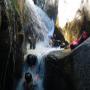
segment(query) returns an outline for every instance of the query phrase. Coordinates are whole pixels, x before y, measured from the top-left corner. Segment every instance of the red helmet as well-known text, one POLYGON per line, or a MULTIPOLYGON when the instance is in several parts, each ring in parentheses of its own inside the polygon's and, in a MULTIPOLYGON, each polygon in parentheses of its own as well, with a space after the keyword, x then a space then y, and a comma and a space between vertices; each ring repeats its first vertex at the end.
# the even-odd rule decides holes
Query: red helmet
POLYGON ((88 34, 85 30, 82 34, 83 38, 86 39, 88 38, 88 34))

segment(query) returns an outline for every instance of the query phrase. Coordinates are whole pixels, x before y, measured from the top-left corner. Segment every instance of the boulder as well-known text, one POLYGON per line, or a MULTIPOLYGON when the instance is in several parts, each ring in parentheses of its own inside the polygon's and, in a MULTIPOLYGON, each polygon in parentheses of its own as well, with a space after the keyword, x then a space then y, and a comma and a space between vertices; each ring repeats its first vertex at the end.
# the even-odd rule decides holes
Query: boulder
POLYGON ((56 51, 54 52, 53 52, 48 55, 47 56, 45 59, 45 82, 44 80, 45 84, 45 90, 74 90, 73 77, 72 69, 71 66, 72 68, 72 63, 71 59, 68 59, 70 58, 66 56, 68 55, 70 51, 64 51, 66 52, 62 51, 56 51))
POLYGON ((90 90, 90 38, 89 38, 85 41, 79 46, 74 50, 73 50, 71 55, 73 62, 73 71, 75 76, 74 80, 75 79, 76 86, 77 90, 90 90))
POLYGON ((49 53, 45 58, 45 72, 46 70, 45 79, 45 90, 90 90, 90 38, 89 38, 80 45, 72 51, 69 50, 59 51, 49 53))

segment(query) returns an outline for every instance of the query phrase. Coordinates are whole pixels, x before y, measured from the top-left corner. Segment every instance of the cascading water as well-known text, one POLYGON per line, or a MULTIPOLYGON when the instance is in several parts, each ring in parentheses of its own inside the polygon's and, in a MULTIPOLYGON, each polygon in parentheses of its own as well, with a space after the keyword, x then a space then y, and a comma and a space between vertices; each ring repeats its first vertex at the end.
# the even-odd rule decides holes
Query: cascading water
POLYGON ((38 15, 36 7, 33 2, 32 0, 26 0, 25 2, 26 6, 26 10, 28 19, 28 23, 31 28, 32 26, 32 33, 33 31, 35 35, 38 36, 38 39, 41 39, 40 35, 42 35, 42 38, 47 38, 48 29, 47 28, 42 21, 40 17, 40 15, 38 15))
MULTIPOLYGON (((49 18, 40 8, 35 5, 34 4, 32 0, 26 0, 26 8, 28 19, 29 17, 27 24, 24 28, 26 28, 23 30, 26 32, 25 30, 27 30, 27 25, 28 25, 31 27, 28 29, 31 34, 31 32, 34 32, 32 33, 38 37, 35 38, 39 37, 38 39, 40 40, 37 40, 35 49, 30 49, 29 44, 28 42, 26 45, 27 48, 26 53, 24 57, 25 63, 23 66, 23 73, 22 77, 23 76, 19 82, 16 88, 16 90, 24 90, 24 86, 23 85, 25 84, 23 84, 25 81, 25 73, 29 73, 27 72, 31 73, 32 77, 33 81, 32 79, 34 90, 44 90, 43 84, 44 74, 44 61, 43 57, 49 53, 50 52, 56 50, 60 50, 60 46, 59 48, 52 48, 49 44, 49 38, 50 40, 49 36, 50 38, 53 34, 54 30, 54 22, 51 20, 49 18), (37 63, 33 66, 35 67, 30 67, 27 62, 27 58, 29 55, 33 57, 34 56, 38 57, 37 58, 37 63), (42 40, 40 39, 43 37, 44 37, 44 40, 42 40), (41 37, 40 35, 41 35, 43 36, 41 37), (31 29, 32 27, 32 31, 31 29)), ((29 35, 30 37, 30 34, 29 35)))

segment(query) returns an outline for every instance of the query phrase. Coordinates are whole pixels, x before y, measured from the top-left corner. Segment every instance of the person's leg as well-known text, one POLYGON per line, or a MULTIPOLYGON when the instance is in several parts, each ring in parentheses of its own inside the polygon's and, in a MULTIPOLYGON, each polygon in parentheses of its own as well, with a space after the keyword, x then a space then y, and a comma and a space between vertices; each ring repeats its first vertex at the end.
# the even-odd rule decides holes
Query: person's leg
POLYGON ((30 49, 33 49, 33 42, 31 42, 30 45, 30 49))
POLYGON ((37 48, 36 47, 36 40, 34 40, 33 43, 33 49, 37 48))
POLYGON ((32 47, 33 45, 33 49, 35 49, 35 44, 34 41, 32 47))

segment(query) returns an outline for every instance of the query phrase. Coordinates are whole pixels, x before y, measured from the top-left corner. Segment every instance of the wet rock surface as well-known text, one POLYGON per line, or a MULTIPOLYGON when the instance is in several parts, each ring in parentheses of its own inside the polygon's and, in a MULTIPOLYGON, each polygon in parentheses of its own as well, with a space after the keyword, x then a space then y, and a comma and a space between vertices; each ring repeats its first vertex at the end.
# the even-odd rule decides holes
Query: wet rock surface
POLYGON ((59 52, 55 51, 57 52, 53 52, 48 55, 45 59, 46 59, 45 64, 45 68, 46 72, 45 77, 46 78, 45 81, 46 82, 45 85, 45 90, 74 90, 74 86, 72 82, 73 82, 73 78, 72 67, 72 63, 71 59, 68 59, 70 58, 66 56, 70 53, 68 53, 63 51, 57 51, 59 52))
POLYGON ((90 38, 88 38, 88 39, 73 51, 71 55, 73 60, 73 64, 74 70, 73 69, 75 76, 75 81, 77 86, 77 90, 90 90, 90 38))
POLYGON ((45 59, 46 60, 45 65, 46 70, 45 79, 46 77, 45 82, 46 82, 45 84, 46 90, 90 90, 90 38, 89 38, 74 50, 70 52, 68 50, 66 51, 61 52, 59 51, 53 52, 48 55, 47 56, 45 59))
POLYGON ((12 2, 12 0, 7 0, 5 3, 5 0, 1 0, 0 3, 0 90, 13 90, 14 82, 15 78, 18 78, 18 80, 21 76, 21 71, 23 59, 22 45, 23 39, 23 35, 18 34, 18 35, 15 34, 20 33, 22 27, 21 26, 21 21, 19 15, 17 11, 9 1, 12 2), (7 2, 7 5, 8 6, 6 8, 6 4, 7 2), (6 9, 8 8, 9 10, 6 9), (15 13, 14 11, 15 9, 15 13))

